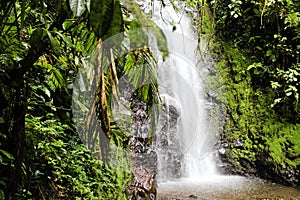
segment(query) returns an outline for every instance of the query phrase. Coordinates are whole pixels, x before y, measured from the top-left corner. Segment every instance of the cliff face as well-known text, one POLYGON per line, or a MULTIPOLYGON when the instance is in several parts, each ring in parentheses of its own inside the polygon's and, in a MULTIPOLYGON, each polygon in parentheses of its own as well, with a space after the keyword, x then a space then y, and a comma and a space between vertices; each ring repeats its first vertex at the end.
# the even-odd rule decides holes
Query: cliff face
MULTIPOLYGON (((198 28, 202 37, 209 38, 208 51, 216 62, 216 65, 209 68, 209 74, 206 81, 207 85, 207 97, 212 99, 213 104, 218 105, 211 111, 219 113, 221 125, 219 141, 216 145, 219 171, 225 174, 237 174, 247 176, 256 176, 286 185, 299 186, 300 182, 300 147, 300 124, 297 100, 299 86, 294 81, 299 79, 298 75, 294 75, 289 72, 299 73, 299 49, 291 43, 299 40, 299 26, 293 26, 288 19, 280 14, 285 13, 291 16, 293 11, 287 8, 297 8, 297 4, 276 3, 267 6, 265 11, 260 10, 258 3, 242 3, 238 6, 226 1, 208 1, 209 8, 201 7, 201 23, 195 19, 198 28), (232 15, 230 9, 239 8, 239 15, 232 15), (261 21, 260 15, 254 12, 267 13, 261 21), (286 37, 285 41, 278 41, 277 37, 286 37), (283 52, 284 48, 289 48, 289 54, 283 52), (289 93, 289 88, 294 88, 293 93, 289 93), (291 80, 287 82, 288 76, 291 80), (268 10, 272 8, 277 10, 268 10)), ((294 19, 299 22, 299 18, 294 19)))
MULTIPOLYGON (((218 56, 218 60, 216 68, 220 74, 225 92, 216 97, 217 101, 222 102, 224 125, 217 148, 220 162, 219 169, 222 173, 229 174, 237 174, 247 176, 256 176, 286 185, 300 186, 300 163, 299 156, 300 136, 299 137, 300 126, 298 123, 290 123, 281 118, 279 114, 275 112, 270 105, 270 100, 272 100, 272 93, 270 90, 254 87, 253 78, 250 71, 246 69, 249 65, 249 57, 241 50, 237 48, 231 43, 221 41, 219 46, 214 49, 218 56)), ((213 76, 211 81, 213 82, 213 76)))

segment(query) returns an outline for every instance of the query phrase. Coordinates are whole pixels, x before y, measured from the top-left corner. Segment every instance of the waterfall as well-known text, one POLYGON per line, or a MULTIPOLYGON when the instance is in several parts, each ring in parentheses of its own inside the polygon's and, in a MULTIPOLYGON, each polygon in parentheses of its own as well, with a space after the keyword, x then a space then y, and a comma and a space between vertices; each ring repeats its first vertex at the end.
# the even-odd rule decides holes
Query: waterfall
POLYGON ((183 13, 176 13, 171 6, 167 4, 162 10, 159 6, 153 6, 153 19, 158 26, 163 30, 168 42, 168 47, 170 54, 168 58, 164 61, 159 61, 159 91, 162 98, 162 104, 157 126, 156 137, 156 150, 158 157, 158 180, 162 181, 187 177, 191 178, 212 175, 216 174, 215 165, 212 157, 211 150, 213 145, 212 134, 210 131, 207 109, 207 102, 205 98, 205 90, 203 82, 204 66, 209 61, 204 58, 200 59, 196 50, 197 46, 201 50, 205 49, 205 41, 201 43, 199 47, 196 36, 192 29, 190 18, 183 13))

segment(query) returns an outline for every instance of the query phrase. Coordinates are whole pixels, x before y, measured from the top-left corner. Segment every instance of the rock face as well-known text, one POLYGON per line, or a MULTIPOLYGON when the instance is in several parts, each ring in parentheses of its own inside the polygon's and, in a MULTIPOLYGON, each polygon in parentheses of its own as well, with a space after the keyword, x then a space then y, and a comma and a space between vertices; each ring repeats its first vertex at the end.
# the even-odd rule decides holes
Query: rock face
POLYGON ((166 180, 170 180, 178 178, 182 176, 182 163, 183 155, 181 150, 179 133, 180 133, 180 112, 179 108, 176 104, 176 102, 169 97, 162 97, 162 109, 160 113, 159 121, 157 125, 157 131, 155 135, 156 151, 158 155, 158 171, 159 169, 158 179, 162 181, 166 180))
POLYGON ((133 178, 134 176, 132 183, 130 190, 131 190, 131 199, 137 199, 135 200, 142 199, 149 199, 153 200, 156 199, 156 185, 154 173, 148 170, 142 166, 138 167, 135 167, 133 171, 133 178))
MULTIPOLYGON (((283 166, 276 164, 270 155, 270 150, 266 147, 259 149, 251 147, 250 149, 246 146, 248 145, 244 139, 239 138, 233 139, 229 139, 228 134, 236 130, 234 128, 226 131, 230 131, 227 135, 225 128, 219 141, 220 145, 218 153, 219 163, 219 172, 222 174, 236 175, 240 175, 248 177, 259 177, 277 183, 290 186, 295 186, 299 187, 300 183, 299 175, 300 173, 300 168, 291 168, 288 164, 283 162, 283 166), (252 157, 248 157, 240 153, 239 156, 233 154, 233 152, 242 152, 251 153, 255 155, 252 157)), ((263 141, 259 144, 262 146, 267 146, 263 141)))
POLYGON ((167 99, 164 97, 162 101, 162 109, 160 113, 155 133, 152 138, 149 133, 151 120, 148 113, 146 104, 135 97, 130 99, 133 119, 132 128, 133 136, 130 143, 130 155, 132 162, 133 169, 132 173, 133 177, 129 191, 130 199, 156 199, 156 195, 157 179, 162 180, 169 180, 181 177, 182 175, 182 162, 183 156, 180 147, 180 138, 178 134, 180 133, 180 111, 175 102, 172 103, 171 99, 167 99), (161 173, 157 176, 158 171, 161 173))
POLYGON ((133 119, 132 128, 132 132, 133 136, 130 142, 130 155, 132 162, 132 172, 133 178, 129 190, 129 199, 135 200, 142 199, 149 199, 153 200, 156 199, 156 190, 157 182, 156 184, 157 164, 157 157, 156 153, 153 148, 152 141, 149 134, 150 126, 150 118, 147 111, 147 104, 141 101, 134 95, 130 100, 133 119))

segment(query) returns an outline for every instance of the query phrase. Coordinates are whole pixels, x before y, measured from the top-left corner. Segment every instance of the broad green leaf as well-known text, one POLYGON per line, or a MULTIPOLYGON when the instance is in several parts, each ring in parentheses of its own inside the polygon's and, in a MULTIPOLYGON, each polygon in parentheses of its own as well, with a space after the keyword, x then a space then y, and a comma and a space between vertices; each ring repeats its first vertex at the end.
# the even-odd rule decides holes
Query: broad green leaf
POLYGON ((0 148, 0 152, 3 153, 1 154, 7 157, 9 159, 14 160, 14 159, 13 155, 12 155, 6 151, 1 149, 0 148))
POLYGON ((87 52, 87 53, 91 51, 91 49, 93 49, 95 41, 95 34, 93 33, 91 33, 88 38, 85 46, 85 52, 87 52))
POLYGON ((77 23, 72 21, 74 20, 66 20, 62 25, 64 30, 68 29, 69 27, 73 25, 73 23, 77 23))
POLYGON ((55 31, 56 34, 61 37, 66 44, 71 47, 74 47, 74 45, 71 40, 71 39, 61 33, 57 31, 55 31))
POLYGON ((74 16, 78 17, 82 15, 84 12, 86 8, 86 0, 69 0, 69 4, 74 16))
POLYGON ((161 29, 157 26, 155 28, 155 34, 157 42, 158 49, 159 49, 162 54, 164 60, 169 54, 167 40, 165 35, 161 29))
POLYGON ((4 193, 2 189, 0 189, 0 199, 5 199, 5 197, 4 193))
POLYGON ((249 65, 247 69, 248 70, 249 70, 255 67, 255 65, 253 64, 251 65, 249 65))
POLYGON ((123 21, 122 16, 121 6, 119 1, 115 1, 114 4, 114 8, 113 13, 112 20, 109 31, 108 30, 108 35, 111 36, 112 36, 121 32, 122 32, 123 21))
POLYGON ((89 18, 89 24, 93 29, 94 33, 99 37, 100 37, 104 36, 107 32, 109 30, 113 14, 114 2, 113 0, 92 0, 91 3, 89 18))
POLYGON ((270 49, 268 51, 267 49, 266 56, 271 56, 275 53, 272 52, 274 51, 270 49))

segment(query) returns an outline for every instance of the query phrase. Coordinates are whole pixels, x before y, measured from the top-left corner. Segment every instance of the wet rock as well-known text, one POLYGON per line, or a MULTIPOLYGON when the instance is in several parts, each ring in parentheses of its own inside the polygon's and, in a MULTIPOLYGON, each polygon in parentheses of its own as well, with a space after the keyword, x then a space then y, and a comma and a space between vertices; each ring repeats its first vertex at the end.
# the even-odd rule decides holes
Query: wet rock
POLYGON ((130 199, 148 199, 152 200, 156 199, 156 186, 155 175, 150 171, 143 167, 135 167, 133 170, 133 180, 130 189, 129 188, 130 199))
POLYGON ((176 100, 169 96, 164 96, 162 99, 162 103, 163 109, 160 114, 159 122, 155 136, 156 145, 156 151, 159 156, 159 169, 160 173, 158 178, 162 181, 166 180, 175 179, 181 177, 182 169, 182 165, 183 155, 181 150, 180 141, 179 130, 177 130, 180 126, 177 125, 180 123, 180 109, 176 102, 176 100))
POLYGON ((233 146, 236 148, 241 147, 243 147, 244 141, 240 139, 238 139, 233 142, 233 146))
POLYGON ((207 91, 208 98, 209 97, 215 99, 218 95, 217 91, 211 89, 207 91))
POLYGON ((130 147, 131 151, 137 154, 146 153, 147 149, 148 151, 149 146, 148 142, 148 138, 134 137, 133 138, 130 143, 130 147))
POLYGON ((130 155, 132 162, 133 170, 132 172, 133 178, 130 185, 129 192, 129 199, 135 200, 140 199, 148 199, 152 200, 156 199, 156 186, 157 184, 155 179, 157 171, 157 155, 153 148, 152 141, 149 134, 151 120, 148 114, 147 107, 146 103, 140 100, 137 96, 133 95, 130 99, 130 105, 132 113, 132 138, 129 144, 130 155))
POLYGON ((192 195, 189 196, 189 198, 195 199, 199 198, 197 196, 192 194, 192 195))
POLYGON ((226 152, 225 148, 221 148, 220 150, 219 148, 219 153, 222 155, 224 155, 226 152))

